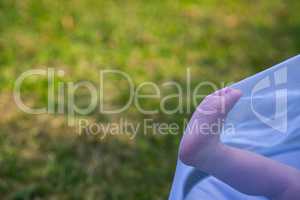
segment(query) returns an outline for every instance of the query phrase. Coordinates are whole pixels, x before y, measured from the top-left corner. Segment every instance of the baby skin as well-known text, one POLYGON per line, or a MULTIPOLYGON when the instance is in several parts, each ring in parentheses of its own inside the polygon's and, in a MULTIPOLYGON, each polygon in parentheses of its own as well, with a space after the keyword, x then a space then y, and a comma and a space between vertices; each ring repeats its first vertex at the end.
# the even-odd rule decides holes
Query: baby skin
POLYGON ((251 152, 227 146, 219 142, 219 136, 222 124, 227 114, 233 107, 242 95, 241 91, 230 88, 224 88, 206 97, 197 108, 192 117, 187 127, 181 142, 179 156, 181 161, 186 164, 192 166, 213 176, 226 183, 237 190, 248 195, 263 196, 272 200, 300 200, 300 171, 296 169, 251 152))

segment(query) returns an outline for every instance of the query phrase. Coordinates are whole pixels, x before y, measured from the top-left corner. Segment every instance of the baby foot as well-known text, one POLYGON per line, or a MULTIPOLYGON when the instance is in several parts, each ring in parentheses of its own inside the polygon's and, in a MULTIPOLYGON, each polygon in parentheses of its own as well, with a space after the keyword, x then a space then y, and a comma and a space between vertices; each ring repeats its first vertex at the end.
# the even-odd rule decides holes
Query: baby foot
POLYGON ((219 135, 221 131, 224 120, 227 114, 232 108, 242 95, 241 91, 236 89, 228 88, 224 88, 209 95, 202 101, 193 114, 191 119, 187 126, 186 130, 181 142, 179 154, 180 160, 184 163, 201 169, 210 158, 213 159, 214 155, 219 151, 222 146, 219 140, 219 135))

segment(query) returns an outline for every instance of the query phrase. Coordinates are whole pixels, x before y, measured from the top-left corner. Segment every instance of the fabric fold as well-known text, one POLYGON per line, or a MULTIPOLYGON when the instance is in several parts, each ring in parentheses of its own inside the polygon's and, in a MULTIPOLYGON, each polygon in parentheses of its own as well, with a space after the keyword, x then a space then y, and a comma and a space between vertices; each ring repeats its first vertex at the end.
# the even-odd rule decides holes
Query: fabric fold
MULTIPOLYGON (((243 92, 243 96, 235 106, 229 113, 225 121, 224 128, 221 135, 221 141, 226 144, 235 147, 249 150, 263 155, 278 161, 300 169, 300 131, 300 56, 296 56, 283 62, 245 79, 234 84, 231 87, 239 89, 243 92)), ((213 177, 209 177, 191 167, 185 165, 179 160, 178 160, 169 200, 182 200, 186 199, 191 200, 201 199, 210 200, 231 200, 238 199, 263 200, 266 198, 260 197, 251 197, 238 192, 213 177), (199 177, 196 181, 194 176, 199 177)))

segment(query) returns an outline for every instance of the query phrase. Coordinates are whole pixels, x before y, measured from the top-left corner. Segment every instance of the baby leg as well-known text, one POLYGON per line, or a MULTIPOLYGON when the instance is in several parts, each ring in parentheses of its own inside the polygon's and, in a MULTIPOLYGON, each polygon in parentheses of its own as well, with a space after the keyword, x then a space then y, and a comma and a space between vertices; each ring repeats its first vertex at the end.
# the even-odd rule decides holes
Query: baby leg
POLYGON ((246 151, 224 145, 219 142, 219 131, 224 118, 241 96, 241 92, 235 89, 225 88, 210 95, 205 98, 194 113, 183 137, 181 142, 179 155, 182 162, 195 167, 218 178, 241 192, 251 195, 264 196, 276 200, 294 200, 299 199, 300 189, 300 172, 293 168, 256 154, 246 151))

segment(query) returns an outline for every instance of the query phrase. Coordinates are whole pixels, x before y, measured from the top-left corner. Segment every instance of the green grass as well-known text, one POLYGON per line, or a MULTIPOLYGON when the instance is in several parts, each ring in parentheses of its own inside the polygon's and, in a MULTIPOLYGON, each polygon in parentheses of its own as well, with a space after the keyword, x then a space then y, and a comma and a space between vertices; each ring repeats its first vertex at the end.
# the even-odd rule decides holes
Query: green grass
MULTIPOLYGON (((0 0, 0 7, 0 142, 0 199, 110 199, 167 199, 175 167, 177 148, 181 135, 140 135, 132 141, 127 137, 113 136, 100 141, 92 136, 83 135, 79 136, 67 126, 63 115, 45 115, 37 116, 24 114, 17 108, 12 99, 12 90, 15 79, 23 72, 29 69, 50 67, 65 70, 66 74, 60 81, 71 81, 88 80, 97 83, 98 79, 97 72, 102 69, 119 69, 130 74, 136 84, 147 80, 162 83, 168 80, 175 80, 185 85, 185 73, 188 66, 192 72, 192 87, 201 81, 211 81, 215 83, 237 81, 298 53, 300 48, 300 2, 295 0, 253 1, 235 1, 231 0, 221 3, 215 0, 157 1, 146 1, 130 0, 126 1, 78 0, 59 1, 49 0, 0 0)), ((22 90, 26 100, 36 106, 43 105, 47 102, 47 83, 45 79, 26 81, 22 90)), ((146 117, 140 113, 132 106, 130 110, 117 116, 94 113, 87 117, 102 122, 114 122, 117 118, 126 116, 129 120, 140 122, 146 117)), ((160 113, 150 117, 160 122, 180 122, 191 113, 181 113, 170 115, 160 113)), ((113 89, 105 94, 111 98, 110 104, 115 105, 124 103, 128 93, 116 95, 113 89)), ((76 99, 84 105, 88 100, 83 90, 76 99)), ((158 102, 144 100, 144 105, 152 108, 158 107, 158 102)), ((120 80, 114 80, 108 87, 122 87, 120 80)), ((169 106, 174 106, 176 102, 171 102, 169 106)))

